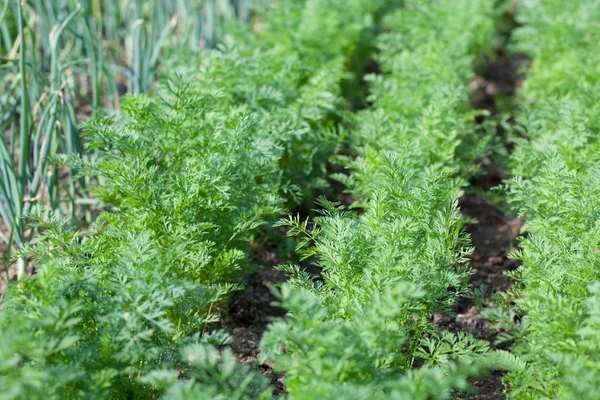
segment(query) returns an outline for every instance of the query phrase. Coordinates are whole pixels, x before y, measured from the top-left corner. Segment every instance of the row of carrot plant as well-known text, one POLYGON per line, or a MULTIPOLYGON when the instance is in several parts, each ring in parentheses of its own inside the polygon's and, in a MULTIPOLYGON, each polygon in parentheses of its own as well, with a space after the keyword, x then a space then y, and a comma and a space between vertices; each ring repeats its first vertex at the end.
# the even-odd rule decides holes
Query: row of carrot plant
POLYGON ((487 125, 476 124, 476 118, 485 112, 471 109, 466 87, 474 76, 473 67, 493 46, 497 39, 494 27, 495 3, 484 0, 434 1, 407 0, 397 9, 382 20, 383 33, 377 38, 378 58, 383 74, 369 76, 372 107, 353 118, 357 128, 350 133, 351 148, 359 155, 355 160, 346 159, 349 175, 337 174, 336 178, 345 183, 357 202, 348 209, 321 199, 321 215, 309 222, 292 217, 281 224, 291 227, 290 234, 301 237, 298 248, 304 258, 311 260, 322 270, 319 276, 308 275, 300 266, 290 265, 280 267, 292 276, 278 293, 281 305, 288 311, 287 316, 270 325, 262 340, 265 356, 273 360, 275 367, 286 373, 286 388, 290 398, 305 399, 339 398, 350 399, 429 399, 450 397, 455 389, 466 389, 468 377, 493 368, 512 368, 516 361, 507 353, 490 349, 488 342, 474 339, 471 335, 442 332, 430 321, 433 313, 449 313, 460 296, 473 295, 468 283, 473 271, 466 265, 472 249, 458 209, 457 200, 477 166, 491 138, 487 125))
POLYGON ((526 54, 531 61, 527 78, 519 92, 519 99, 523 106, 516 124, 522 129, 511 158, 513 179, 508 186, 508 200, 526 220, 523 230, 526 234, 514 256, 524 264, 511 275, 518 281, 503 299, 497 298, 502 307, 495 317, 500 326, 511 329, 512 334, 504 338, 515 340, 512 350, 525 364, 507 375, 505 381, 511 398, 528 399, 585 399, 600 398, 600 287, 598 283, 600 260, 600 156, 598 135, 600 124, 600 2, 594 1, 527 0, 519 2, 518 17, 519 26, 513 37, 516 50, 526 54))

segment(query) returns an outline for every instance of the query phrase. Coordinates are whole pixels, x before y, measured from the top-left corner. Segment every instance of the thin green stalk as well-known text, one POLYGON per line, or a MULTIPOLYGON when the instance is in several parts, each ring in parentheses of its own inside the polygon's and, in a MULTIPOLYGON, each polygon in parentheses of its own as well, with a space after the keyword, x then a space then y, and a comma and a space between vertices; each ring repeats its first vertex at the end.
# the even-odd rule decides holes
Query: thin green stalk
POLYGON ((29 133, 30 119, 30 109, 27 84, 26 52, 25 37, 23 21, 24 18, 21 1, 18 1, 18 23, 20 46, 20 51, 19 64, 21 83, 21 104, 20 127, 20 144, 19 167, 19 196, 18 201, 22 202, 27 181, 28 168, 30 148, 30 137, 29 133))
MULTIPOLYGON (((30 109, 29 96, 27 82, 26 51, 23 6, 20 0, 17 3, 18 15, 18 22, 20 53, 19 61, 21 96, 20 129, 20 148, 18 168, 18 187, 17 196, 14 198, 16 214, 11 228, 11 232, 9 240, 9 252, 11 252, 15 237, 15 233, 18 242, 22 242, 24 233, 22 221, 22 211, 24 195, 28 177, 30 157, 30 109)), ((24 262, 18 262, 18 278, 22 277, 25 272, 24 262)))
MULTIPOLYGON (((9 0, 5 0, 4 5, 1 12, 0 13, 0 24, 3 28, 3 32, 5 30, 4 21, 6 15, 7 9, 8 11, 9 0)), ((10 41, 6 40, 7 39, 5 35, 3 35, 4 43, 4 48, 5 46, 7 53, 10 47, 10 41)), ((3 41, 0 40, 0 57, 4 52, 2 51, 2 47, 3 41)))

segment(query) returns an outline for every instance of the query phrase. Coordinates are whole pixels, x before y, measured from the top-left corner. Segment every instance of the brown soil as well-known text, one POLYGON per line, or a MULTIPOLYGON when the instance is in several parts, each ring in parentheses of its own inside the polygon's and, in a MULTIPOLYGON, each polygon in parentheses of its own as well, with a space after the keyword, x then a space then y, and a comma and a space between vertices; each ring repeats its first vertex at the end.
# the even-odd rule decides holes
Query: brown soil
POLYGON ((232 350, 241 363, 254 366, 258 370, 270 378, 276 397, 285 393, 284 374, 274 372, 270 361, 261 364, 257 363, 260 350, 259 346, 262 335, 272 317, 280 317, 285 315, 285 311, 272 305, 276 299, 270 289, 271 284, 286 282, 286 274, 273 268, 283 262, 277 258, 275 252, 259 247, 252 249, 249 259, 252 263, 263 266, 250 276, 243 291, 236 293, 233 300, 233 305, 226 320, 226 330, 233 338, 232 350))
POLYGON ((502 383, 502 378, 504 373, 496 371, 491 376, 484 379, 475 379, 471 380, 471 383, 475 389, 475 394, 471 394, 461 395, 461 398, 476 400, 492 400, 505 399, 506 397, 504 393, 504 386, 502 383))
POLYGON ((485 109, 496 115, 514 107, 515 103, 515 95, 518 88, 520 88, 526 76, 522 71, 529 63, 525 56, 519 53, 508 54, 503 45, 497 45, 492 56, 487 59, 479 65, 480 73, 468 85, 468 92, 471 93, 471 103, 478 109, 485 109))
MULTIPOLYGON (((484 307, 492 305, 492 294, 500 292, 504 292, 513 284, 513 280, 502 272, 514 270, 520 265, 519 261, 508 258, 508 254, 514 249, 523 223, 522 219, 505 216, 503 212, 477 194, 467 194, 460 199, 461 213, 469 220, 477 221, 467 225, 467 230, 470 235, 475 249, 469 265, 476 271, 471 280, 471 287, 475 289, 485 284, 487 289, 483 299, 484 307)), ((515 91, 520 87, 525 77, 520 71, 527 64, 527 60, 519 54, 508 55, 500 45, 495 51, 495 55, 481 65, 481 75, 475 78, 469 86, 475 108, 489 110, 493 116, 513 108, 515 91)), ((463 298, 456 306, 456 316, 434 315, 433 320, 442 329, 454 332, 469 332, 476 338, 489 341, 492 348, 507 348, 511 343, 494 344, 498 332, 492 331, 489 320, 482 317, 474 299, 463 298)), ((479 379, 472 379, 473 392, 457 394, 457 398, 467 398, 480 400, 505 399, 504 386, 502 382, 503 372, 497 370, 490 377, 479 379)), ((485 158, 482 163, 482 175, 475 177, 470 183, 472 188, 486 192, 504 182, 508 177, 492 158, 485 158)), ((501 126, 498 128, 497 138, 509 153, 513 144, 507 141, 501 126)))
MULTIPOLYGON (((487 288, 483 301, 486 306, 492 304, 492 294, 502 292, 512 286, 513 280, 502 272, 513 270, 518 267, 520 261, 509 259, 507 256, 516 244, 516 240, 523 222, 520 218, 506 218, 502 212, 476 195, 467 194, 460 201, 461 211, 464 216, 478 221, 467 225, 467 230, 471 237, 475 250, 471 258, 470 265, 476 272, 471 279, 471 288, 477 288, 484 284, 487 288)), ((442 329, 454 332, 469 332, 476 338, 489 341, 493 348, 505 348, 507 344, 496 346, 495 341, 497 333, 490 328, 490 321, 480 315, 480 309, 476 304, 474 299, 463 298, 456 306, 456 316, 442 315, 434 315, 433 321, 442 329)), ((475 379, 470 382, 476 391, 467 398, 482 400, 504 399, 504 386, 502 382, 503 373, 495 372, 489 377, 482 379, 475 379)), ((505 178, 497 175, 501 170, 491 164, 481 182, 474 182, 474 184, 484 186, 499 178, 505 178)))

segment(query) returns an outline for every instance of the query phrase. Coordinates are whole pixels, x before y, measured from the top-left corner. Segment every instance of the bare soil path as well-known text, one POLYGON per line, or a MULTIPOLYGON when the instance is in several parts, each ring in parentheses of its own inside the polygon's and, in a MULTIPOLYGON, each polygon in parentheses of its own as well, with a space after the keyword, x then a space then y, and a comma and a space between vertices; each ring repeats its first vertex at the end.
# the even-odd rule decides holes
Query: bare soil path
MULTIPOLYGON (((493 154, 482 161, 482 173, 470 182, 470 192, 460 199, 461 213, 469 220, 478 221, 467 225, 467 229, 475 249, 469 265, 476 271, 471 280, 471 288, 478 288, 482 285, 486 286, 487 290, 483 300, 486 306, 492 305, 492 294, 506 291, 514 282, 502 272, 514 270, 520 265, 519 261, 508 258, 509 253, 516 248, 523 220, 507 215, 485 198, 492 199, 488 195, 493 188, 499 186, 509 177, 499 164, 506 165, 506 158, 512 148, 512 144, 508 139, 502 126, 498 126, 497 135, 497 146, 503 149, 502 154, 493 154)), ((522 83, 525 77, 520 71, 527 61, 518 54, 508 54, 504 47, 498 47, 493 57, 482 65, 481 74, 472 81, 470 88, 474 91, 473 104, 477 109, 487 109, 493 117, 499 117, 502 112, 512 111, 515 93, 522 83)), ((482 317, 474 299, 463 298, 456 306, 456 317, 441 315, 434 316, 434 321, 443 329, 455 332, 469 332, 476 338, 489 341, 493 348, 498 348, 494 342, 497 334, 490 329, 490 321, 482 317)), ((503 373, 497 372, 488 378, 471 380, 476 393, 462 393, 457 397, 481 400, 504 399, 503 373)), ((503 343, 501 348, 507 348, 510 343, 503 343)))
POLYGON ((233 337, 232 350, 241 363, 253 366, 270 378, 276 396, 285 393, 284 378, 283 374, 274 372, 270 362, 259 364, 258 359, 260 352, 259 346, 262 335, 271 319, 271 318, 284 316, 286 311, 271 304, 276 300, 270 289, 271 285, 284 282, 287 278, 285 273, 274 269, 277 265, 282 264, 283 260, 279 259, 275 251, 258 246, 251 251, 249 261, 263 267, 250 275, 244 289, 235 295, 225 323, 227 332, 233 337))

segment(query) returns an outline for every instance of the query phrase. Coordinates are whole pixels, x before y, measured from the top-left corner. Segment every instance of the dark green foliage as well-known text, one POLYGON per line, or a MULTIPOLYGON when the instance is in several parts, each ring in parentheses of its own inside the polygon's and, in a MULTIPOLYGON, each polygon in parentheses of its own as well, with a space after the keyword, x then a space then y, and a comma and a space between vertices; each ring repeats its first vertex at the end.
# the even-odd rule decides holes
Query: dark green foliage
MULTIPOLYGON (((202 399, 231 400, 272 399, 272 390, 268 378, 251 370, 249 366, 241 366, 228 348, 220 352, 212 346, 200 345, 193 345, 183 348, 182 357, 192 365, 185 378, 180 379, 167 390, 162 398, 166 400, 180 400, 187 399, 191 400, 202 399)), ((172 377, 171 381, 175 381, 176 377, 172 377)), ((160 379, 161 375, 156 377, 160 379)))
POLYGON ((312 201, 313 191, 326 189, 326 163, 329 156, 339 145, 341 138, 337 131, 336 123, 341 120, 341 112, 346 106, 340 95, 339 82, 343 74, 340 63, 329 63, 314 70, 306 82, 301 84, 302 76, 307 70, 298 55, 292 52, 281 54, 271 49, 261 48, 259 44, 237 44, 232 40, 216 50, 188 54, 180 53, 177 47, 164 70, 194 78, 197 95, 214 97, 214 103, 207 118, 219 120, 240 113, 252 113, 258 117, 257 136, 278 146, 282 151, 279 163, 286 196, 295 204, 312 201))

